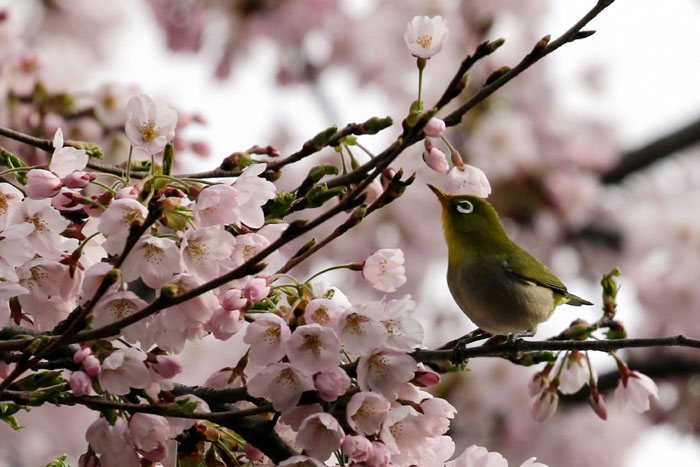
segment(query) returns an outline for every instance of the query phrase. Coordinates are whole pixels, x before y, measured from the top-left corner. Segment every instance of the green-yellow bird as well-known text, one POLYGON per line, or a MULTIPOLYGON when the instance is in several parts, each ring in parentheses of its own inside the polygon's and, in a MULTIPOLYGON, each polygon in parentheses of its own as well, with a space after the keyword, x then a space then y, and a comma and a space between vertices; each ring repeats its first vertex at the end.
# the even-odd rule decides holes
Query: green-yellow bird
POLYGON ((468 195, 449 195, 432 185, 428 185, 437 196, 442 206, 442 220, 448 251, 448 263, 447 282, 452 295, 463 312, 482 330, 495 335, 520 335, 534 333, 539 323, 546 321, 556 307, 562 304, 577 305, 592 305, 592 303, 568 292, 566 286, 544 265, 511 240, 507 235, 495 209, 485 199, 468 195))

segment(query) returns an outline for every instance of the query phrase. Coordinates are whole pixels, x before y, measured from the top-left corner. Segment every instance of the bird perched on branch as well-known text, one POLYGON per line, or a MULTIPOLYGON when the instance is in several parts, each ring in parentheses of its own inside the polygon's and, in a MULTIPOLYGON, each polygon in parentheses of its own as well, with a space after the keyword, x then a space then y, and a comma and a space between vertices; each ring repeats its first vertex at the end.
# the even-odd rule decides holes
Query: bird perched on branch
POLYGON ((428 185, 438 198, 442 206, 442 222, 448 250, 448 263, 447 282, 452 295, 463 312, 482 330, 495 335, 531 335, 535 333, 538 324, 547 320, 557 306, 564 304, 579 306, 593 303, 568 292, 566 286, 544 265, 511 240, 507 235, 495 209, 484 199, 469 195, 449 195, 432 185, 428 185))

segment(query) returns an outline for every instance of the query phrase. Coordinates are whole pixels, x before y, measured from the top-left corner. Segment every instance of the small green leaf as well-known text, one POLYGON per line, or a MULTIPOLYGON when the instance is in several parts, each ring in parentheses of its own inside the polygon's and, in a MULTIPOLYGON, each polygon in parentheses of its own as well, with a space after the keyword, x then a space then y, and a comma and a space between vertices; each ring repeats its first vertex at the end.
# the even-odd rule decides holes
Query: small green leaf
POLYGON ((167 144, 164 150, 163 161, 163 175, 170 175, 172 170, 174 158, 174 150, 172 142, 167 144))
POLYGON ((306 196, 307 203, 307 207, 314 208, 320 207, 334 197, 344 195, 347 191, 347 187, 341 186, 328 189, 326 184, 312 188, 306 196))
POLYGON ((265 211, 268 218, 282 218, 288 213, 291 208, 293 202, 296 198, 295 194, 284 192, 280 192, 276 198, 270 202, 265 206, 265 211))
POLYGON ((17 431, 23 428, 23 426, 19 425, 18 421, 13 415, 17 413, 20 410, 31 411, 28 407, 15 404, 11 403, 4 403, 0 405, 0 419, 9 425, 13 429, 17 431))
POLYGON ((63 455, 55 459, 45 466, 43 467, 70 467, 70 465, 69 464, 65 462, 67 455, 63 455))

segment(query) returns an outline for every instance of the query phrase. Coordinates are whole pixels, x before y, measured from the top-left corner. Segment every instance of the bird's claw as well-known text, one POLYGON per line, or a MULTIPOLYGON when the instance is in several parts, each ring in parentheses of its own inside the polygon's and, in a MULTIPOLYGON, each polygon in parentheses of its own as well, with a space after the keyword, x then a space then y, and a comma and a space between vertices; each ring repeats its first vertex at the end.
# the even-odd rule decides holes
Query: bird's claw
POLYGON ((466 349, 470 339, 459 339, 455 344, 452 350, 451 362, 456 366, 464 365, 466 362, 466 349))

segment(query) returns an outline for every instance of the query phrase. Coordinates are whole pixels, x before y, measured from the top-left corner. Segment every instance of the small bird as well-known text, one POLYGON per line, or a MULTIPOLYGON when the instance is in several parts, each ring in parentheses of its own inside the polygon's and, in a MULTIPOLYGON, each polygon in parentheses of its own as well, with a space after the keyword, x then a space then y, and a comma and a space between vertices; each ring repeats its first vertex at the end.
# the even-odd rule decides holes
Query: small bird
POLYGON ((438 198, 442 206, 442 223, 448 250, 448 263, 447 282, 452 295, 463 312, 482 330, 494 335, 533 335, 539 323, 546 321, 558 305, 565 304, 578 306, 592 303, 568 292, 566 286, 544 265, 511 240, 507 235, 495 209, 484 199, 469 195, 449 195, 432 185, 428 185, 438 198))

